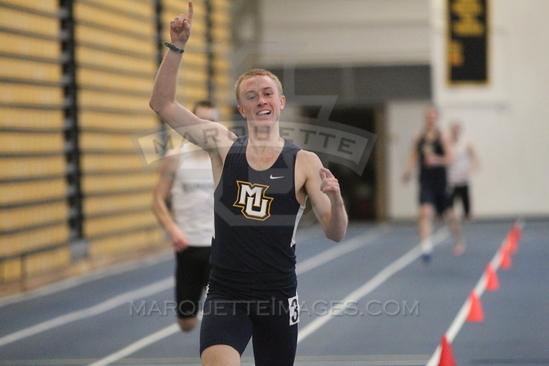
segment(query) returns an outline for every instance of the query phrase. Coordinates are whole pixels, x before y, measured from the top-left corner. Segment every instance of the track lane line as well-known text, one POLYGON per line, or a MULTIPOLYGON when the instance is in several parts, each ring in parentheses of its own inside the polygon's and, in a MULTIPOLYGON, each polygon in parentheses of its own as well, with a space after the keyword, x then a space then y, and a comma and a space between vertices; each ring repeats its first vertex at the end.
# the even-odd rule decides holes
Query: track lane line
MULTIPOLYGON (((137 299, 153 295, 174 287, 174 280, 172 275, 165 278, 148 285, 135 289, 116 296, 90 307, 74 311, 24 328, 0 337, 0 347, 4 346, 23 339, 67 324, 76 321, 95 316, 108 311, 137 299)), ((325 263, 325 258, 313 259, 318 256, 311 257, 310 262, 311 269, 325 263)), ((360 237, 349 239, 351 245, 354 245, 354 249, 358 249, 361 245, 357 245, 356 240, 360 239, 360 237)), ((374 229, 370 236, 372 236, 381 229, 374 229)), ((339 255, 343 255, 345 250, 339 255)), ((381 234, 377 233, 378 237, 381 234)), ((306 238, 301 240, 307 240, 306 238)), ((332 248, 326 251, 334 249, 332 248)))
POLYGON ((137 299, 149 296, 174 287, 174 278, 171 276, 146 286, 123 293, 93 306, 79 310, 74 311, 22 329, 4 336, 0 338, 0 347, 49 330, 72 322, 95 316, 137 299))
POLYGON ((145 259, 119 265, 106 269, 95 270, 91 272, 74 278, 70 278, 23 293, 9 296, 0 299, 0 308, 9 305, 49 295, 66 290, 91 282, 133 270, 154 265, 169 260, 173 257, 171 253, 163 253, 145 259))
MULTIPOLYGON (((368 281, 345 297, 344 299, 337 302, 337 305, 333 306, 324 314, 315 319, 308 324, 303 329, 299 331, 298 338, 298 344, 300 343, 327 323, 334 317, 342 313, 348 307, 369 294, 376 289, 396 273, 403 269, 419 257, 422 252, 419 244, 413 248, 387 266, 368 281)), ((448 237, 448 233, 446 229, 439 229, 433 236, 433 247, 435 247, 448 237)))
MULTIPOLYGON (((299 263, 296 267, 296 274, 299 275, 310 271, 335 259, 353 251, 367 246, 373 243, 376 239, 390 231, 389 225, 381 225, 379 228, 373 229, 366 234, 360 235, 319 253, 299 263)), ((177 333, 179 329, 177 324, 172 324, 152 334, 140 339, 113 353, 88 365, 89 366, 105 366, 117 361, 134 353, 152 344, 177 333)), ((198 316, 201 320, 202 312, 201 311, 198 316)))

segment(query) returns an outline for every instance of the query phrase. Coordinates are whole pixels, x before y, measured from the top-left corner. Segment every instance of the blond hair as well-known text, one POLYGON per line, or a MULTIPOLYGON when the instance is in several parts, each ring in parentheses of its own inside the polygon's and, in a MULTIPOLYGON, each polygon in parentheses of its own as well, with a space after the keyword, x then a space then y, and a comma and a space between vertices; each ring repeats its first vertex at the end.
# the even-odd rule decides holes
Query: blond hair
POLYGON ((240 86, 242 82, 246 79, 256 76, 267 76, 271 78, 275 83, 280 94, 283 95, 283 90, 282 85, 279 79, 276 75, 269 71, 265 69, 258 68, 254 68, 247 71, 240 75, 235 83, 234 87, 236 96, 236 101, 239 102, 239 96, 240 86))

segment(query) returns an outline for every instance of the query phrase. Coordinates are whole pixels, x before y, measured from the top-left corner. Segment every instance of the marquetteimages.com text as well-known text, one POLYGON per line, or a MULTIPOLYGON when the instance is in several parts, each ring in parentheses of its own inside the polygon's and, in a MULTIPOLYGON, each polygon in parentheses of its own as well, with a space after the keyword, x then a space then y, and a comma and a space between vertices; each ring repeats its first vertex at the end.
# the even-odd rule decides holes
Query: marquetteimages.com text
MULTIPOLYGON (((420 315, 420 302, 416 300, 372 300, 365 302, 357 302, 351 301, 347 302, 326 300, 318 300, 311 302, 299 302, 299 309, 300 316, 372 316, 377 317, 381 316, 398 317, 416 317, 420 315)), ((195 314, 198 310, 202 310, 206 313, 210 312, 216 315, 229 315, 233 312, 244 309, 255 314, 268 316, 274 314, 288 311, 288 304, 280 301, 263 300, 255 301, 222 301, 203 309, 201 304, 198 309, 190 302, 183 302, 179 305, 174 301, 157 301, 143 300, 139 301, 132 301, 129 305, 130 316, 140 317, 163 316, 174 316, 178 310, 195 314)))

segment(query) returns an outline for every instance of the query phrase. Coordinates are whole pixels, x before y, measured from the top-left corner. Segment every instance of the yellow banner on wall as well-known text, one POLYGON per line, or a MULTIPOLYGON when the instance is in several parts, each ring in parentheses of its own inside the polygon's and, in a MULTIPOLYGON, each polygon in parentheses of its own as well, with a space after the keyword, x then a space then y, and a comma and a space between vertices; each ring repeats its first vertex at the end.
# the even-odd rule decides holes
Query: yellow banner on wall
POLYGON ((453 85, 466 84, 486 84, 489 79, 489 73, 488 50, 489 43, 488 6, 488 0, 447 0, 447 20, 448 24, 447 55, 447 68, 448 82, 453 85))

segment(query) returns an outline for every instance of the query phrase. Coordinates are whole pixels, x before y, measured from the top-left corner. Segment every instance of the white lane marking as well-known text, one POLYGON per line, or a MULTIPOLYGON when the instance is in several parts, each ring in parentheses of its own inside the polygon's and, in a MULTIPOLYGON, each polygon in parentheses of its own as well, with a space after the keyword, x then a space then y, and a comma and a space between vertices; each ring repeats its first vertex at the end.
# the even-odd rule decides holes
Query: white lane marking
MULTIPOLYGON (((371 243, 381 235, 389 231, 387 225, 382 225, 379 229, 375 229, 370 232, 348 240, 332 248, 326 250, 302 262, 296 266, 296 274, 302 274, 329 262, 334 259, 371 243)), ((169 326, 139 340, 118 351, 103 358, 87 366, 105 366, 117 361, 134 353, 147 346, 164 338, 168 337, 177 332, 177 324, 169 326)), ((202 313, 199 314, 201 320, 202 313)))
POLYGON ((143 338, 102 359, 92 363, 88 366, 103 366, 108 365, 121 359, 135 352, 140 349, 144 348, 160 340, 179 332, 179 325, 175 323, 143 338))
MULTIPOLYGON (((130 355, 136 352, 141 349, 179 332, 180 329, 178 324, 175 323, 143 338, 138 340, 108 356, 102 359, 92 363, 87 366, 105 366, 117 361, 130 355)), ((198 322, 202 319, 203 313, 201 310, 197 315, 198 322)))
POLYGON ((4 336, 0 338, 0 346, 4 346, 11 343, 66 324, 72 322, 97 315, 110 310, 127 303, 133 300, 149 296, 174 287, 174 282, 173 277, 171 276, 135 290, 129 291, 109 299, 93 306, 79 310, 39 323, 4 336))
MULTIPOLYGON (((301 330, 299 332, 297 343, 301 342, 328 322, 334 317, 339 315, 348 307, 354 304, 359 300, 364 297, 377 288, 395 274, 417 259, 421 254, 421 249, 419 244, 405 254, 390 264, 363 285, 352 292, 346 297, 338 302, 324 314, 315 319, 301 330)), ((433 246, 437 245, 448 237, 448 232, 444 229, 437 232, 433 237, 433 246)))
POLYGON ((65 290, 90 282, 136 269, 154 265, 172 259, 173 255, 171 251, 169 253, 165 253, 134 262, 124 264, 120 264, 108 269, 97 270, 81 276, 60 281, 53 284, 44 286, 37 289, 20 294, 5 297, 0 300, 0 307, 48 295, 65 290))
MULTIPOLYGON (((445 334, 449 343, 451 344, 461 329, 467 318, 470 306, 470 300, 468 296, 445 334)), ((476 284, 473 290, 478 296, 480 298, 486 289, 487 279, 485 271, 476 284)), ((494 271, 497 271, 500 265, 501 259, 501 252, 506 239, 504 239, 502 243, 491 260, 490 263, 494 271)), ((440 357, 441 348, 439 344, 426 364, 426 366, 434 366, 438 364, 440 357)), ((517 224, 523 225, 520 220, 517 224)))
POLYGON ((152 295, 159 292, 166 290, 174 286, 173 276, 169 276, 152 284, 121 294, 103 302, 90 307, 78 310, 28 327, 6 335, 0 338, 0 347, 40 333, 72 322, 97 315, 115 308, 136 299, 152 295))

